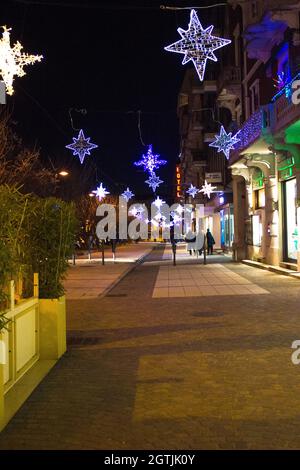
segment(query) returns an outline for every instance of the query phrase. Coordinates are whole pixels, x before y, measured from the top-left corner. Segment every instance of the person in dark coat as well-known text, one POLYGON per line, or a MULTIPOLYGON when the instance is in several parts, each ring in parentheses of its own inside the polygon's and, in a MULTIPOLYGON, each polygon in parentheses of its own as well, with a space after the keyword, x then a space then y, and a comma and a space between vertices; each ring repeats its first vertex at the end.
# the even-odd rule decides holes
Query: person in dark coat
POLYGON ((213 254, 213 246, 215 243, 214 237, 213 236, 208 227, 206 236, 207 238, 207 244, 208 254, 213 254))

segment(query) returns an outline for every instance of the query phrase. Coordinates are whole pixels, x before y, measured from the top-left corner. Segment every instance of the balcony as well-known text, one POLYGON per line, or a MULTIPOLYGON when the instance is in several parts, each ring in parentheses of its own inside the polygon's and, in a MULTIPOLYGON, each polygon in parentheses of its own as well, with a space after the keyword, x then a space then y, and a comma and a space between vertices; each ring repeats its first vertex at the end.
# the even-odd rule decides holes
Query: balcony
POLYGON ((235 66, 225 66, 218 78, 217 83, 217 88, 220 94, 225 88, 228 94, 232 94, 238 96, 240 95, 241 79, 241 71, 239 67, 235 66))
POLYGON ((230 161, 231 165, 241 158, 242 155, 247 154, 261 154, 265 155, 270 153, 269 145, 264 138, 266 134, 268 134, 270 126, 270 106, 263 106, 250 116, 248 120, 243 125, 240 130, 238 135, 239 141, 235 146, 235 149, 231 152, 230 161))
POLYGON ((272 123, 272 130, 275 135, 280 133, 285 130, 299 120, 300 120, 300 104, 293 104, 292 99, 287 96, 285 92, 277 95, 273 98, 272 123))

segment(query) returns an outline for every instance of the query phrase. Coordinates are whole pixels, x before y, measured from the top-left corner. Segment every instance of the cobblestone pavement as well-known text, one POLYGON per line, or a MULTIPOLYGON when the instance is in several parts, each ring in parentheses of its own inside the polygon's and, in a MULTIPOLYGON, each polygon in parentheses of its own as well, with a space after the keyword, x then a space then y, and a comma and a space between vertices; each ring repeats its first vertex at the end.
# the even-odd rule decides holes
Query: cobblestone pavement
MULTIPOLYGON (((300 449, 300 367, 291 362, 291 343, 300 337, 300 281, 240 264, 226 262, 226 269, 269 291, 268 295, 234 295, 174 298, 153 298, 152 294, 160 266, 167 265, 157 249, 147 260, 128 275, 104 298, 69 300, 68 305, 69 350, 34 392, 0 436, 0 449, 300 449)), ((208 260, 220 262, 219 255, 208 260)))

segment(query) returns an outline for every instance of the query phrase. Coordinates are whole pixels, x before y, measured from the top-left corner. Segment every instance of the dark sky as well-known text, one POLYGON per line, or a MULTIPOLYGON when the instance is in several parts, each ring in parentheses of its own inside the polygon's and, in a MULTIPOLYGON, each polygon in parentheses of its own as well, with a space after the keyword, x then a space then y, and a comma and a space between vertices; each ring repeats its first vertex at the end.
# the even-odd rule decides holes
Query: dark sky
MULTIPOLYGON (((132 165, 146 149, 140 141, 137 123, 137 111, 142 110, 141 121, 142 138, 146 144, 152 143, 154 151, 168 161, 168 167, 160 171, 160 176, 168 183, 161 192, 171 191, 171 177, 179 151, 178 123, 176 113, 177 97, 187 66, 181 66, 183 56, 163 51, 165 46, 179 39, 176 29, 180 26, 186 29, 189 19, 189 11, 161 11, 159 4, 190 6, 193 2, 186 1, 164 2, 155 0, 126 2, 107 0, 90 1, 68 0, 30 1, 1 1, 1 23, 13 28, 11 37, 13 43, 19 39, 27 53, 43 54, 44 58, 42 62, 26 68, 27 76, 15 80, 15 94, 13 98, 8 97, 8 103, 12 106, 18 132, 29 146, 38 142, 46 162, 50 156, 56 167, 69 167, 80 183, 77 173, 97 166, 97 172, 93 170, 95 180, 102 181, 113 194, 128 185, 138 192, 148 187, 144 185, 145 176, 132 165), (84 169, 80 166, 78 158, 64 147, 79 133, 72 129, 69 114, 69 108, 87 109, 86 115, 73 111, 74 128, 83 128, 86 135, 99 146, 86 161, 84 169)), ((215 16, 216 23, 222 12, 222 8, 197 12, 204 25, 215 16)), ((197 5, 208 5, 209 1, 197 1, 197 5)))

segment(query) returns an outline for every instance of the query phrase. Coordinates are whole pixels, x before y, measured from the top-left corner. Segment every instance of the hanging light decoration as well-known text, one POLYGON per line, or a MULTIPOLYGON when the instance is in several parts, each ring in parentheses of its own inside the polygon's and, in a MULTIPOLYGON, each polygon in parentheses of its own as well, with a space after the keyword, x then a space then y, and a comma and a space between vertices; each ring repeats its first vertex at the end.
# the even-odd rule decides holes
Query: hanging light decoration
POLYGON ((237 137, 240 131, 234 135, 233 134, 233 137, 231 132, 227 134, 223 126, 221 126, 220 134, 215 136, 216 140, 208 145, 211 147, 216 147, 219 154, 222 151, 228 160, 230 155, 230 150, 233 150, 236 143, 237 143, 241 140, 237 137))
POLYGON ((2 37, 0 40, 0 73, 4 82, 6 87, 6 91, 8 95, 12 95, 14 92, 13 84, 14 80, 14 76, 22 77, 27 74, 24 70, 24 66, 33 64, 42 60, 43 56, 41 55, 33 55, 26 53, 22 52, 23 47, 18 40, 12 48, 10 41, 10 34, 11 28, 8 29, 6 26, 2 26, 3 30, 2 37))
POLYGON ((197 194, 198 192, 199 194, 199 189, 191 184, 189 189, 185 192, 188 192, 186 193, 193 197, 194 199, 197 194))
POLYGON ((179 27, 177 30, 182 39, 164 48, 165 50, 178 53, 184 54, 182 64, 186 64, 187 62, 192 61, 198 74, 200 81, 203 81, 206 68, 207 59, 217 62, 217 58, 214 53, 214 51, 225 46, 226 45, 231 43, 231 40, 217 37, 211 35, 214 26, 210 26, 204 30, 202 26, 195 10, 192 8, 190 15, 190 21, 187 31, 179 27))
POLYGON ((98 199, 100 201, 106 197, 106 195, 107 195, 111 193, 107 191, 106 188, 103 187, 103 183, 101 183, 97 188, 96 190, 92 191, 98 199))
POLYGON ((132 197, 133 199, 134 195, 134 194, 129 188, 128 186, 127 188, 121 195, 122 198, 123 196, 123 200, 124 198, 127 203, 132 197))
POLYGON ((148 179, 148 180, 145 181, 153 191, 154 193, 159 186, 159 185, 163 183, 163 181, 153 172, 148 179))
POLYGON ((99 146, 90 142, 90 138, 85 138, 83 130, 81 129, 78 134, 78 138, 73 137, 73 143, 66 146, 66 148, 67 148, 73 151, 74 156, 78 155, 79 157, 80 163, 83 164, 86 155, 90 155, 90 151, 98 147, 99 146))
POLYGON ((149 172, 151 174, 162 165, 164 165, 168 162, 165 160, 158 159, 160 155, 156 154, 153 154, 152 147, 152 145, 148 145, 148 150, 146 155, 143 154, 141 160, 134 162, 135 167, 136 166, 143 166, 143 168, 145 172, 149 172))
POLYGON ((205 184, 203 185, 201 190, 199 191, 201 192, 209 198, 210 198, 212 192, 216 192, 214 190, 218 189, 216 188, 218 187, 214 187, 209 183, 205 180, 205 184))

